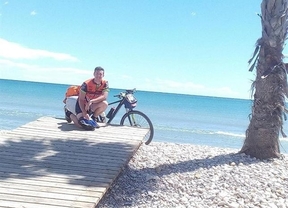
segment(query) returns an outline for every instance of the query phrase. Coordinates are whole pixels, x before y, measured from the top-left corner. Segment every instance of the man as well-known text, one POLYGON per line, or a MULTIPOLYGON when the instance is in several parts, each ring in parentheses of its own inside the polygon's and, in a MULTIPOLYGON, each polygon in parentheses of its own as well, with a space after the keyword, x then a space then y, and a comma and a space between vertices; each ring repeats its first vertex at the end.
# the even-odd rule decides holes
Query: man
POLYGON ((99 115, 105 111, 108 106, 108 102, 107 101, 109 89, 108 81, 107 81, 103 79, 104 75, 104 69, 101 67, 95 67, 93 75, 95 77, 85 81, 81 86, 78 99, 76 105, 75 109, 77 118, 78 119, 80 124, 83 124, 85 121, 93 119, 94 120, 96 124, 96 128, 99 128, 99 126, 96 122, 96 117, 97 119, 99 115))

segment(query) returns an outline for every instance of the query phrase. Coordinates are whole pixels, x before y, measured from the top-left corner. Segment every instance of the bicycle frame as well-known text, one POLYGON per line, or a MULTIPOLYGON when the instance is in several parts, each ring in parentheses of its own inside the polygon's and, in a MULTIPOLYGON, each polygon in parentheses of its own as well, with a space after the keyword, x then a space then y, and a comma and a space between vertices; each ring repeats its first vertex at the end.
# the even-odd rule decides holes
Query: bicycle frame
MULTIPOLYGON (((124 104, 124 102, 125 98, 123 97, 122 99, 109 103, 108 106, 118 103, 119 103, 115 109, 114 110, 110 118, 109 117, 107 123, 110 124, 118 112, 124 104)), ((131 110, 129 108, 125 108, 127 113, 129 111, 131 110)))

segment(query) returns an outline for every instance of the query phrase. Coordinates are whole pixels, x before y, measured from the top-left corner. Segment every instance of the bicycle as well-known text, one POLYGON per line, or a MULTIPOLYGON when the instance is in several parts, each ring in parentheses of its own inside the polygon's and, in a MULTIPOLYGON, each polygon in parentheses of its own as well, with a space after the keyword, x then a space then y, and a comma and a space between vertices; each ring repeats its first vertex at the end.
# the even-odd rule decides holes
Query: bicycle
POLYGON ((143 140, 147 146, 152 141, 154 134, 154 130, 153 125, 149 117, 142 112, 134 109, 135 108, 137 104, 137 100, 134 95, 136 91, 136 89, 132 89, 134 90, 127 90, 124 92, 119 93, 118 95, 114 95, 115 98, 116 96, 119 100, 110 103, 107 105, 112 105, 118 103, 117 107, 115 108, 111 108, 106 116, 107 120, 107 124, 111 124, 111 123, 115 117, 123 105, 126 109, 126 113, 122 116, 120 123, 120 125, 129 126, 140 128, 145 128, 149 129, 148 133, 145 136, 143 140))

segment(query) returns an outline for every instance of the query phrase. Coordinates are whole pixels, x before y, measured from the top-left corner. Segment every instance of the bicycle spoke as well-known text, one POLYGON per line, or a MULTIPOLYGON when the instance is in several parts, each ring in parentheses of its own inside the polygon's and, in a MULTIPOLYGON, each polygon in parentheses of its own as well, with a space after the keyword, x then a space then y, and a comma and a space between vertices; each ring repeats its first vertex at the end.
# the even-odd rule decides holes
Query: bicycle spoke
POLYGON ((139 128, 143 128, 150 129, 144 138, 145 144, 149 144, 151 141, 154 135, 154 129, 152 123, 148 117, 143 113, 139 111, 134 111, 134 110, 125 114, 121 120, 120 124, 122 125, 131 126, 139 128))

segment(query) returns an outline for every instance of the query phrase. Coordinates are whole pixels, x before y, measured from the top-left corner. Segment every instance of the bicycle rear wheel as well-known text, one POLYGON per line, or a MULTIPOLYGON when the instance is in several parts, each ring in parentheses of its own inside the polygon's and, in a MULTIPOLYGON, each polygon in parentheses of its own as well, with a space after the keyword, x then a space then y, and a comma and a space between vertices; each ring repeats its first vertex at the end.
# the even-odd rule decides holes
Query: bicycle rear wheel
POLYGON ((152 140, 154 135, 154 129, 151 120, 143 113, 139 111, 135 111, 133 110, 124 114, 120 122, 120 125, 129 126, 140 128, 145 128, 149 129, 143 140, 147 146, 152 140))

